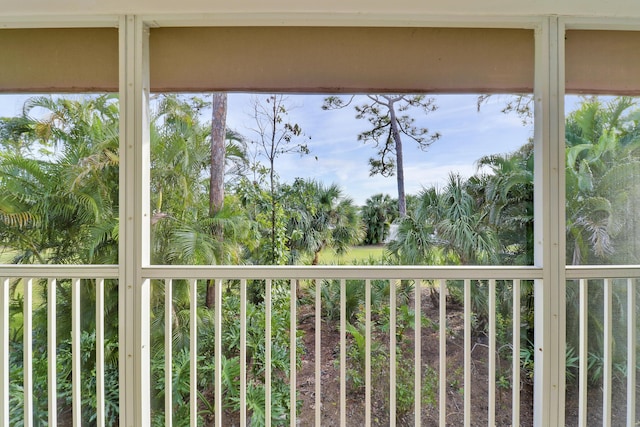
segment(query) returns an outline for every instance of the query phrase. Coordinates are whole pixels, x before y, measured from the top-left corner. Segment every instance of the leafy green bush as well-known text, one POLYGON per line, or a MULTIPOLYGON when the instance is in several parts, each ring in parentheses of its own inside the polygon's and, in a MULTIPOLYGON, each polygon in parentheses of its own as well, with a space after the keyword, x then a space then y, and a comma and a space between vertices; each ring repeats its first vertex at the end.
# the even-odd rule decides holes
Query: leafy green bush
MULTIPOLYGON (((205 424, 215 416, 214 393, 216 357, 221 357, 222 406, 227 416, 237 419, 240 408, 240 299, 238 283, 228 282, 222 297, 222 355, 215 355, 216 341, 213 311, 206 308, 198 308, 198 398, 199 416, 205 424)), ((290 399, 289 379, 291 370, 298 367, 290 367, 290 304, 289 283, 274 281, 272 285, 271 302, 271 421, 273 425, 281 425, 288 422, 290 399)), ((252 427, 265 425, 265 390, 266 348, 265 344, 266 310, 264 301, 257 303, 246 301, 247 403, 248 418, 252 427)), ((173 379, 174 425, 189 424, 189 351, 188 342, 178 341, 183 346, 174 348, 173 367, 173 379)), ((156 348, 152 360, 152 380, 154 384, 153 413, 154 425, 162 425, 164 421, 164 332, 164 322, 156 322, 154 327, 162 329, 151 334, 157 338, 156 348)), ((302 350, 301 332, 297 331, 297 366, 301 359, 302 350)), ((158 316, 162 315, 163 306, 159 304, 153 309, 158 316)), ((174 325, 174 331, 188 326, 181 327, 174 325)), ((189 322, 189 317, 178 319, 189 322)), ((173 303, 179 305, 180 300, 173 303)))

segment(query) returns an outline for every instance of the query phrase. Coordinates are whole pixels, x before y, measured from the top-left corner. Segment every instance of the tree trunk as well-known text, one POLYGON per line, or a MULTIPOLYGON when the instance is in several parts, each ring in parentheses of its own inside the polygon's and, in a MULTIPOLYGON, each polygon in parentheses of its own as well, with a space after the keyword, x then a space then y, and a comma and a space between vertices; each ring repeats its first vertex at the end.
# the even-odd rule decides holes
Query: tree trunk
POLYGON ((224 92, 214 92, 212 98, 212 109, 211 142, 210 188, 209 213, 211 217, 215 216, 223 207, 224 203, 224 184, 225 162, 226 149, 225 144, 227 107, 227 94, 224 92))
MULTIPOLYGON (((225 164, 226 147, 225 146, 227 106, 227 94, 224 92, 214 92, 212 96, 211 151, 209 205, 209 216, 214 217, 221 211, 224 205, 224 186, 225 164)), ((215 287, 213 281, 208 281, 207 285, 205 303, 206 307, 211 308, 215 305, 215 287)), ((218 226, 213 226, 211 231, 214 237, 221 243, 223 239, 223 230, 218 226)), ((218 263, 222 259, 222 254, 216 254, 218 263)))
POLYGON ((205 306, 209 309, 213 309, 215 305, 215 281, 211 279, 210 279, 206 281, 206 285, 205 306))
POLYGON ((271 135, 269 156, 268 156, 270 163, 270 184, 271 206, 271 264, 274 265, 279 264, 276 255, 276 212, 277 206, 275 192, 275 159, 277 155, 276 132, 278 124, 278 103, 275 95, 273 98, 273 113, 271 119, 271 135))
POLYGON ((275 182, 274 161, 272 158, 270 165, 270 185, 271 207, 271 214, 270 223, 271 231, 270 229, 271 237, 271 264, 274 265, 278 264, 276 256, 276 212, 277 206, 275 192, 275 182))
POLYGON ((396 159, 396 171, 398 194, 398 203, 399 217, 402 218, 406 217, 406 204, 404 180, 403 151, 402 143, 398 127, 396 115, 393 103, 389 103, 389 107, 392 135, 395 143, 396 159))

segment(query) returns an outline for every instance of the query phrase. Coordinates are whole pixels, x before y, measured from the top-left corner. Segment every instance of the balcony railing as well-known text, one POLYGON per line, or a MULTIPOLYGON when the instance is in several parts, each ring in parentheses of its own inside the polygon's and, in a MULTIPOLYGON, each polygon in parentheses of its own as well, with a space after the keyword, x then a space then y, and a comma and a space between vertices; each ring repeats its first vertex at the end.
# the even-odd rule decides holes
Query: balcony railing
MULTIPOLYGON (((143 268, 140 286, 149 286, 151 299, 137 308, 149 319, 153 361, 147 362, 151 380, 142 386, 164 402, 153 400, 147 416, 167 426, 184 425, 187 417, 190 425, 248 425, 262 419, 265 425, 516 425, 529 425, 533 409, 531 367, 531 310, 532 282, 542 280, 542 269, 524 267, 206 267, 167 266, 143 268), (189 295, 178 303, 178 295, 189 295)), ((117 283, 117 266, 13 267, 2 267, 0 314, 0 425, 13 425, 24 420, 24 425, 81 425, 83 401, 80 373, 88 357, 81 345, 82 290, 91 287, 96 295, 84 300, 95 301, 95 425, 106 425, 105 402, 105 282, 117 283), (71 291, 71 415, 58 413, 59 344, 56 284, 65 282, 71 291), (13 377, 10 363, 17 324, 11 313, 10 287, 22 287, 22 380, 13 377), (47 356, 47 416, 39 420, 34 409, 35 390, 43 389, 34 384, 34 354, 45 351, 47 356), (34 348, 33 312, 40 306, 47 306, 47 349, 34 348), (10 398, 22 388, 24 403, 22 415, 11 409, 10 398), (47 291, 34 305, 34 289, 47 291)), ((588 365, 588 287, 602 287, 604 310, 601 420, 609 426, 613 415, 616 381, 613 325, 627 324, 625 369, 626 375, 626 425, 635 425, 636 377, 636 317, 637 269, 568 269, 567 288, 579 290, 578 425, 588 424, 588 365), (626 297, 614 301, 614 294, 624 284, 626 297), (615 310, 624 298, 626 310, 615 310)))
MULTIPOLYGON (((636 413, 638 384, 637 379, 638 320, 637 316, 639 287, 638 268, 618 267, 568 267, 567 272, 567 296, 572 291, 577 293, 578 302, 573 311, 578 313, 577 320, 577 336, 571 336, 571 319, 567 319, 568 329, 567 340, 577 342, 576 356, 578 360, 578 381, 575 394, 577 394, 577 425, 585 426, 593 423, 594 418, 602 421, 602 425, 637 425, 636 413), (595 406, 588 396, 595 392, 601 396, 601 405, 595 406), (595 340, 601 343, 601 351, 590 350, 590 341, 595 340), (602 379, 594 385, 594 380, 602 379)), ((566 314, 571 315, 569 308, 566 314)))
POLYGON ((81 296, 81 281, 89 280, 93 282, 95 291, 95 341, 96 420, 104 426, 105 399, 104 386, 105 375, 104 366, 104 285, 106 279, 118 279, 118 268, 107 266, 66 266, 62 267, 42 266, 19 267, 3 266, 0 275, 0 279, 2 287, 0 297, 0 425, 12 426, 23 422, 24 426, 40 425, 44 422, 51 426, 59 425, 58 421, 57 346, 58 341, 57 330, 58 317, 57 304, 46 304, 47 330, 47 349, 33 349, 33 334, 34 288, 39 281, 46 282, 46 301, 57 301, 58 281, 69 281, 71 290, 71 358, 72 422, 74 426, 80 425, 82 409, 81 382, 80 378, 82 354, 81 347, 81 296), (44 400, 45 396, 34 395, 33 358, 35 351, 46 351, 47 363, 47 374, 46 397, 48 412, 46 419, 34 420, 34 399, 44 400), (23 343, 22 390, 14 387, 14 392, 10 394, 10 385, 19 385, 10 374, 10 331, 14 332, 21 328, 23 332, 23 343), (10 289, 18 285, 22 286, 22 324, 12 325, 10 314, 11 309, 10 289), (18 419, 12 419, 11 401, 12 394, 22 392, 23 416, 18 419))

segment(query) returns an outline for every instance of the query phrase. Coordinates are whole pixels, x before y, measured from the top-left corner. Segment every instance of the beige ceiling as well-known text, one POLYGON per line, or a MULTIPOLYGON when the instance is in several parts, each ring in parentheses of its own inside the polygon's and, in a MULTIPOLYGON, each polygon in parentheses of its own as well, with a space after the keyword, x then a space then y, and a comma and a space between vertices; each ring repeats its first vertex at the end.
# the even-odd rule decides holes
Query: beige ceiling
POLYGON ((343 18, 335 15, 352 14, 351 21, 356 21, 368 14, 377 14, 389 17, 396 15, 406 15, 417 18, 417 15, 533 15, 602 16, 623 17, 640 16, 640 3, 636 0, 431 0, 329 0, 315 1, 293 0, 224 0, 58 0, 54 1, 44 0, 0 0, 0 16, 51 16, 109 14, 199 14, 207 13, 216 14, 224 13, 239 14, 270 14, 297 13, 309 16, 299 18, 301 23, 311 15, 322 14, 332 15, 339 20, 343 18))

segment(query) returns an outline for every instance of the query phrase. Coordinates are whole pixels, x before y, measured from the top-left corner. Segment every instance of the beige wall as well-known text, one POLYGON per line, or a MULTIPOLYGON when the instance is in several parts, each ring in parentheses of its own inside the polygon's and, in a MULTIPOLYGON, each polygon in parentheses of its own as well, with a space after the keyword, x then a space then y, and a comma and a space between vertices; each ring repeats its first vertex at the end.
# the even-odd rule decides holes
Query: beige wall
POLYGON ((404 17, 408 19, 420 19, 422 15, 543 15, 554 14, 568 16, 640 17, 640 1, 636 0, 392 0, 210 0, 0 0, 0 19, 12 17, 35 17, 83 15, 128 14, 200 14, 204 13, 219 14, 303 14, 298 19, 301 23, 310 17, 322 14, 347 14, 345 19, 352 23, 369 15, 379 15, 383 17, 404 17))
POLYGON ((0 50, 2 57, 2 64, 0 68, 0 92, 26 92, 39 93, 54 92, 117 91, 119 82, 118 51, 118 30, 114 28, 74 28, 54 29, 0 29, 0 50))
POLYGON ((532 30, 511 29, 326 27, 197 27, 193 28, 151 28, 150 33, 150 59, 151 89, 158 91, 184 91, 237 90, 356 92, 375 90, 393 92, 507 92, 532 92, 534 79, 534 35, 532 30))
MULTIPOLYGON (((235 26, 232 39, 238 43, 242 25, 249 27, 245 46, 269 51, 277 67, 256 74, 253 70, 265 66, 263 62, 248 68, 246 57, 220 67, 220 74, 203 81, 201 69, 194 72, 189 56, 195 46, 198 50, 205 44, 209 67, 214 67, 217 52, 235 46, 223 37, 206 37, 201 33, 214 30, 202 28, 176 31, 169 28, 151 29, 151 76, 154 90, 257 90, 268 88, 286 91, 325 89, 333 91, 359 91, 374 88, 395 91, 462 92, 529 92, 532 86, 533 48, 531 30, 485 30, 480 38, 471 30, 450 31, 452 37, 438 38, 447 26, 475 27, 511 25, 527 28, 540 17, 551 15, 567 17, 595 17, 591 23, 605 22, 600 17, 623 18, 615 29, 632 31, 596 31, 586 32, 570 27, 566 37, 566 91, 572 92, 640 94, 640 59, 629 53, 640 50, 640 0, 314 0, 105 0, 0 0, 0 28, 45 27, 71 21, 81 27, 94 20, 97 26, 112 27, 113 31, 98 31, 90 35, 76 36, 67 31, 13 29, 0 33, 0 45, 7 60, 0 71, 0 93, 16 91, 57 92, 92 90, 117 90, 117 27, 120 14, 139 14, 153 27, 154 21, 161 27, 201 24, 216 26, 216 32, 235 26), (305 26, 308 31, 325 26, 342 26, 345 32, 359 26, 358 34, 378 27, 405 27, 387 30, 406 39, 400 44, 413 43, 412 51, 425 53, 422 57, 411 57, 408 72, 398 78, 394 64, 408 62, 401 51, 388 68, 377 65, 377 56, 351 62, 354 45, 341 51, 347 57, 341 62, 353 65, 350 75, 342 68, 336 73, 322 63, 323 58, 335 59, 334 47, 354 38, 331 29, 337 39, 327 40, 326 33, 299 39, 299 30, 282 28, 277 31, 294 31, 289 44, 281 42, 283 53, 278 57, 274 42, 260 48, 253 33, 268 26, 294 27, 305 26), (313 56, 302 61, 289 55, 292 50, 313 56), (421 25, 427 27, 424 37, 413 37, 421 25), (357 67, 367 70, 368 80, 361 79, 357 67), (67 64, 77 62, 82 65, 69 72, 67 64), (299 71, 301 61, 309 67, 304 74, 299 71), (297 60, 296 64, 287 65, 283 58, 297 60), (458 55, 449 55, 452 45, 458 55), (28 56, 23 55, 24 51, 37 52, 28 56), (88 71, 91 67, 98 68, 98 72, 88 71), (180 43, 184 35, 188 42, 180 43), (481 43, 494 47, 486 49, 481 43)), ((575 20, 590 28, 589 20, 575 20)), ((262 59, 259 51, 248 56, 262 59)), ((260 41, 271 40, 260 35, 260 41)), ((245 47, 234 52, 247 52, 245 47)))

